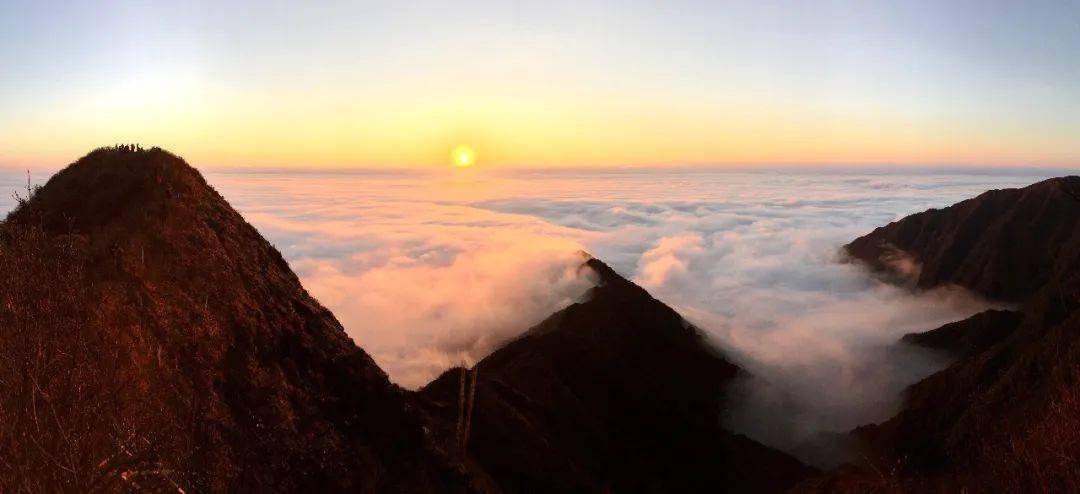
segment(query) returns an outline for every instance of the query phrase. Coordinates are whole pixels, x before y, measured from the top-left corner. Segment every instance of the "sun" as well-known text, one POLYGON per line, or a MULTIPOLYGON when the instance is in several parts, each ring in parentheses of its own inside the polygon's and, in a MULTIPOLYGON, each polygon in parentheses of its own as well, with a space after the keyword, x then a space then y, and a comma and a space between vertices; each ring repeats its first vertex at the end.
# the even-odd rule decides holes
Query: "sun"
POLYGON ((460 145, 451 150, 451 162, 452 166, 462 168, 469 167, 475 164, 477 157, 476 153, 469 145, 460 145))

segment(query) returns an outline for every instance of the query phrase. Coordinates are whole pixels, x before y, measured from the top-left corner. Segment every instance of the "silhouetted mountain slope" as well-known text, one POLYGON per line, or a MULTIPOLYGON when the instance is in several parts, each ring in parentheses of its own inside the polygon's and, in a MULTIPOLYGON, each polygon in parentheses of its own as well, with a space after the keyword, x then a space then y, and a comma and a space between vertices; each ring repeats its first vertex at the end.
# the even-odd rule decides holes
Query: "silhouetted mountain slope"
POLYGON ((904 342, 923 347, 943 351, 955 356, 969 356, 984 350, 1006 338, 1014 331, 1022 319, 1022 315, 1016 311, 996 310, 987 310, 963 320, 950 323, 936 329, 920 333, 907 334, 902 338, 904 342))
POLYGON ((160 490, 266 492, 450 492, 462 490, 462 477, 433 446, 399 388, 348 338, 335 318, 306 292, 279 253, 186 163, 163 150, 97 149, 55 175, 3 223, 0 261, 6 273, 0 291, 1 350, 8 356, 0 370, 0 471, 0 491, 95 491, 160 490))
POLYGON ((967 334, 960 339, 977 342, 967 348, 960 347, 962 358, 947 368, 908 388, 902 412, 879 428, 869 428, 863 432, 875 442, 884 444, 889 455, 903 459, 912 471, 937 472, 951 468, 965 468, 979 460, 982 450, 995 448, 1001 434, 1018 433, 1032 426, 1033 422, 1058 396, 1076 388, 1080 369, 1080 282, 1075 275, 1064 285, 1044 288, 1035 294, 1018 315, 995 314, 989 321, 984 313, 930 333, 933 338, 960 326, 967 334))
MULTIPOLYGON (((490 482, 505 492, 698 492, 776 492, 813 472, 793 458, 719 427, 724 386, 741 370, 713 350, 696 330, 671 309, 594 258, 583 265, 599 278, 585 300, 555 314, 477 364, 476 404, 468 441, 470 463, 490 478, 490 482)), ((419 392, 443 439, 452 446, 455 442, 462 369, 451 369, 419 392)))
POLYGON ((917 283, 923 288, 951 282, 995 298, 1024 301, 1018 312, 988 311, 929 332, 904 337, 906 341, 952 352, 960 357, 954 364, 907 389, 903 411, 885 423, 857 429, 856 433, 878 459, 878 470, 891 469, 899 474, 898 485, 911 489, 948 485, 983 491, 1015 491, 1074 492, 1080 488, 1080 366, 1080 193, 1080 180, 1075 176, 1044 181, 1022 189, 989 192, 945 209, 919 213, 879 229, 847 246, 848 252, 878 269, 890 269, 888 256, 907 255, 924 264, 917 283))
POLYGON ((1080 268, 1080 177, 1070 176, 1051 179, 1020 189, 993 190, 941 210, 933 209, 893 222, 851 242, 844 248, 852 256, 884 272, 896 272, 895 255, 898 250, 918 263, 917 286, 925 288, 950 283, 961 285, 992 299, 1021 302, 1051 280, 1080 268))

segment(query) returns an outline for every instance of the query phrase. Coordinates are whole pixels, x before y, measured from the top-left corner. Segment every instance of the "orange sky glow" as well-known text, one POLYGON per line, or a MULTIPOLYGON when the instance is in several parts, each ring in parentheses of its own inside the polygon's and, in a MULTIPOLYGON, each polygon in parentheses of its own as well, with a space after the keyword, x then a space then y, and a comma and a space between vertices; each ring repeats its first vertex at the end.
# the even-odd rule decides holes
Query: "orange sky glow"
POLYGON ((827 2, 823 4, 683 1, 662 4, 597 0, 585 2, 498 3, 398 5, 328 2, 316 8, 282 5, 273 8, 203 2, 172 5, 119 2, 94 6, 54 6, 25 3, 0 5, 0 18, 20 20, 0 35, 0 167, 61 166, 97 146, 133 142, 170 149, 200 167, 299 167, 316 168, 449 167, 449 152, 460 144, 475 148, 478 168, 794 164, 879 164, 1080 166, 1080 37, 1069 14, 997 4, 977 11, 934 3, 827 2))

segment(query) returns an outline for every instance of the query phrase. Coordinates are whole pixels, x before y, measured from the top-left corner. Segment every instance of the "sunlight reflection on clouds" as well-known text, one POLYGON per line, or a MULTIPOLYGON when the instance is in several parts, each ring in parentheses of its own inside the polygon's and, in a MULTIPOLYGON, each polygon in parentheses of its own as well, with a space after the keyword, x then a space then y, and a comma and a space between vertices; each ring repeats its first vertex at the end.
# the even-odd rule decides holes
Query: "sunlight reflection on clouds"
POLYGON ((452 364, 475 361, 550 313, 580 298, 592 282, 578 275, 579 248, 592 253, 673 306, 708 333, 727 354, 756 375, 728 418, 729 425, 775 445, 785 447, 818 430, 840 430, 888 416, 902 388, 943 363, 929 355, 910 354, 902 367, 891 367, 880 352, 905 332, 929 329, 989 306, 958 290, 918 295, 874 281, 856 266, 838 262, 839 246, 889 221, 927 208, 944 206, 991 188, 1025 185, 1043 177, 1018 174, 888 174, 698 171, 678 171, 524 172, 459 176, 417 173, 287 174, 209 173, 209 181, 284 253, 308 289, 339 317, 350 335, 375 358, 395 382, 410 388, 420 387, 452 364), (759 427, 770 413, 777 422, 759 427))
MULTIPOLYGON (((916 295, 875 281, 855 265, 838 262, 838 247, 874 228, 914 212, 944 206, 990 189, 1030 184, 1046 176, 1031 172, 983 174, 677 170, 458 173, 335 173, 207 172, 207 179, 284 254, 309 291, 332 310, 350 334, 398 384, 411 388, 422 386, 451 365, 474 362, 552 312, 580 299, 593 282, 579 273, 579 249, 590 252, 671 305, 704 330, 723 351, 756 376, 736 388, 741 395, 725 418, 730 426, 770 444, 786 448, 819 430, 841 430, 889 416, 903 387, 943 364, 935 356, 891 346, 902 333, 930 329, 988 306, 956 288, 916 295)), ((0 211, 15 206, 11 192, 25 188, 26 172, 0 169, 0 211)), ((31 173, 33 183, 44 183, 46 174, 31 173)))

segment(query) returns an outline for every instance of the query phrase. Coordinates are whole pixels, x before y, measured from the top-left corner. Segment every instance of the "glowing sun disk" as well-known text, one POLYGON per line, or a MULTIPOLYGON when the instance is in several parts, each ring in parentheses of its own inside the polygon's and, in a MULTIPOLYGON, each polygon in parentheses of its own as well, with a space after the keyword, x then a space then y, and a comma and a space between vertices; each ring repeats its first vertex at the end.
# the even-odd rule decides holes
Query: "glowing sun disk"
POLYGON ((473 165, 476 161, 476 153, 470 146, 464 145, 460 145, 451 150, 451 161, 453 166, 458 167, 468 167, 473 165))

